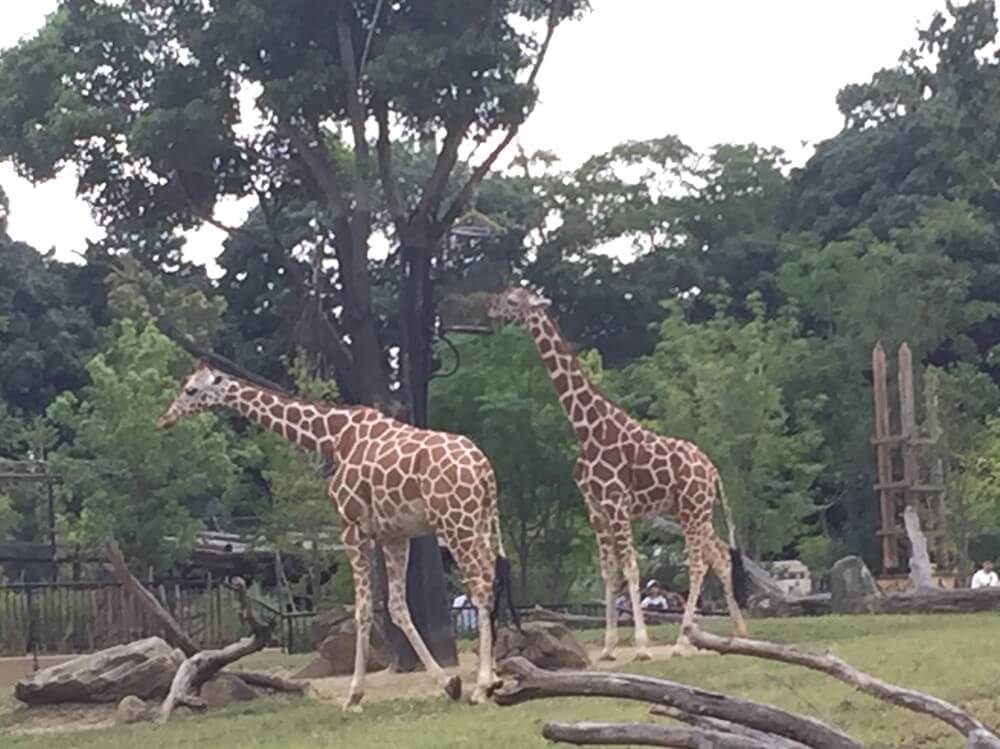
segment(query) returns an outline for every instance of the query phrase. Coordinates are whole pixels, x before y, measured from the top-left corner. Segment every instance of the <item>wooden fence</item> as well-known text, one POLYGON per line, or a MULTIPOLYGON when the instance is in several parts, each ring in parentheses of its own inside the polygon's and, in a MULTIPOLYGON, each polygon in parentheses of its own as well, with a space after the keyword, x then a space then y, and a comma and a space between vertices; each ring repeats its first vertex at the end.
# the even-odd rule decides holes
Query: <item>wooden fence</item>
MULTIPOLYGON (((34 652, 41 654, 89 652, 144 637, 160 634, 159 628, 129 592, 116 583, 42 582, 0 585, 0 655, 17 655, 34 652)), ((246 634, 239 620, 239 607, 232 590, 220 584, 185 585, 152 585, 151 590, 199 645, 207 648, 220 647, 246 634)))

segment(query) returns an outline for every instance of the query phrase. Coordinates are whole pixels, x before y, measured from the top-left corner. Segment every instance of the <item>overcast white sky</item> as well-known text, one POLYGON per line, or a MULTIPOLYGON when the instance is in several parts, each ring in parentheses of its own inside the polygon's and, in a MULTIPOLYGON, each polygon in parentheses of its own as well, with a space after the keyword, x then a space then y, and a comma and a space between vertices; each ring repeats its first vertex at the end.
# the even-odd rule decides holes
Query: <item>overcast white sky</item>
MULTIPOLYGON (((900 51, 914 43, 916 27, 945 5, 942 0, 757 0, 592 0, 593 12, 582 21, 559 28, 538 81, 542 99, 518 138, 526 150, 551 149, 571 165, 624 141, 674 134, 700 150, 722 142, 750 142, 784 148, 796 164, 809 157, 812 144, 834 135, 842 126, 834 96, 845 83, 868 80, 875 69, 894 64, 900 51)), ((85 246, 84 239, 100 237, 85 202, 76 197, 72 172, 38 187, 18 178, 9 163, 0 163, 0 183, 11 199, 10 235, 43 250, 55 247, 59 256, 68 259, 85 246)), ((57 0, 0 0, 0 49, 34 34, 57 0)), ((222 233, 211 228, 199 231, 188 246, 190 257, 209 263, 221 249, 222 233)), ((230 205, 219 210, 221 219, 235 224, 241 212, 230 205)))

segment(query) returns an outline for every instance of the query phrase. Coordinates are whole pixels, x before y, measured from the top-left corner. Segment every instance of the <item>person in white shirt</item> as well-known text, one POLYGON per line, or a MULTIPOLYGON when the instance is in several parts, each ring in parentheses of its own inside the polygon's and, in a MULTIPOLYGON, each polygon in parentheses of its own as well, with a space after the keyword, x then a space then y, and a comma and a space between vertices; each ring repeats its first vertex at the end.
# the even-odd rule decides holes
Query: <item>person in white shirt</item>
POLYGON ((458 610, 457 621, 457 627, 460 632, 473 632, 477 631, 478 625, 478 613, 464 593, 461 593, 454 598, 452 606, 453 610, 458 610))
POLYGON ((1000 579, 997 574, 993 569, 992 560, 985 560, 981 568, 974 575, 971 582, 971 588, 975 589, 983 587, 994 587, 1000 585, 1000 579))
POLYGON ((649 580, 646 586, 645 595, 641 600, 640 605, 643 610, 665 610, 667 607, 667 601, 657 580, 649 580))

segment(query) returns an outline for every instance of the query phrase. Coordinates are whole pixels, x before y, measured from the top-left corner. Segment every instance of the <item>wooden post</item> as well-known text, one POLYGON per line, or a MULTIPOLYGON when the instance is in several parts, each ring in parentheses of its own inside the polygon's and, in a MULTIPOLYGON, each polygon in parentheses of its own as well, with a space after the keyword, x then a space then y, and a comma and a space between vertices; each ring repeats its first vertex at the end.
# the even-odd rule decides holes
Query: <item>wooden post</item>
POLYGON ((898 562, 896 550, 893 505, 890 487, 893 479, 890 449, 890 417, 888 397, 886 355, 880 340, 875 345, 872 356, 874 409, 875 413, 875 440, 878 476, 880 509, 880 531, 883 571, 897 568, 898 562))

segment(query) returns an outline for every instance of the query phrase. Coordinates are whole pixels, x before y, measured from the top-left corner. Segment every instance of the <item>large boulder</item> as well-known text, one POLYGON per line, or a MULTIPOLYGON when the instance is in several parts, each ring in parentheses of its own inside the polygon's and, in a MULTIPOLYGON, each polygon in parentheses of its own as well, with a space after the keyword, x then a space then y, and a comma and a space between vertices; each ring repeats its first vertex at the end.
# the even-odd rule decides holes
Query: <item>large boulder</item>
POLYGON ((130 695, 143 699, 162 698, 167 694, 175 673, 184 660, 183 654, 158 637, 151 637, 130 643, 116 646, 88 655, 81 656, 23 677, 15 684, 15 697, 27 705, 37 705, 69 702, 82 703, 104 703, 117 702, 130 695))
MULTIPOLYGON (((333 631, 321 644, 319 648, 319 656, 330 665, 331 675, 343 675, 352 674, 354 669, 356 646, 356 637, 353 619, 348 626, 344 626, 333 631)), ((391 661, 387 645, 378 628, 373 627, 370 646, 368 652, 367 671, 371 672, 384 670, 390 665, 391 661)))
POLYGON ((119 703, 116 709, 115 720, 116 724, 129 724, 141 722, 152 719, 153 714, 151 708, 141 699, 133 695, 130 695, 123 698, 119 703))
POLYGON ((537 621, 525 623, 520 631, 509 627, 498 630, 495 648, 495 656, 497 661, 516 656, 525 658, 538 667, 549 670, 558 669, 582 669, 590 666, 590 660, 585 650, 576 639, 569 628, 558 622, 537 621))
POLYGON ((838 560, 833 566, 830 573, 831 606, 834 613, 855 613, 870 612, 873 608, 872 601, 882 596, 874 578, 860 556, 852 555, 838 560))
POLYGON ((322 643, 335 631, 347 626, 353 627, 354 612, 348 607, 338 606, 312 619, 309 626, 309 635, 313 650, 318 651, 322 643))
POLYGON ((220 708, 238 702, 252 700, 260 695, 259 691, 242 680, 235 674, 220 672, 202 686, 199 693, 208 708, 220 708))

